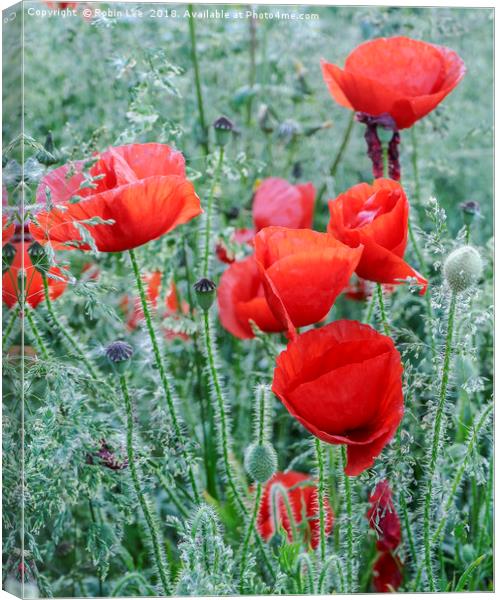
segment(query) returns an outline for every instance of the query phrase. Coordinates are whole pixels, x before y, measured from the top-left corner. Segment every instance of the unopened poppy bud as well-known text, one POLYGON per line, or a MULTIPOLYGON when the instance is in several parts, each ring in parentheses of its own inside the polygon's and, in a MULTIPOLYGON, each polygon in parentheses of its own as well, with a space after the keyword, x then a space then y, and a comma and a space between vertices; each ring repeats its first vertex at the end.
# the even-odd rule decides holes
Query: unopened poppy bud
POLYGON ((270 111, 268 106, 262 103, 259 107, 257 115, 257 120, 261 131, 267 134, 272 133, 274 129, 270 121, 270 111))
POLYGON ((50 263, 49 258, 46 251, 42 245, 35 241, 36 242, 31 243, 28 249, 28 254, 35 269, 42 274, 47 273, 50 267, 50 263))
POLYGON ((16 249, 12 244, 8 243, 2 248, 2 272, 5 273, 9 269, 13 262, 14 258, 16 254, 16 249))
POLYGON ((245 468, 251 478, 255 481, 261 483, 267 482, 277 470, 277 455, 275 450, 271 444, 265 442, 262 444, 255 444, 250 445, 245 454, 245 468))
POLYGON ((46 137, 46 140, 43 148, 37 153, 36 157, 39 162, 47 166, 54 165, 57 161, 55 154, 52 133, 49 131, 46 137))
POLYGON ((453 251, 446 259, 444 265, 444 274, 448 284, 452 291, 456 293, 462 292, 473 286, 477 282, 481 275, 482 271, 482 260, 478 251, 471 246, 463 246, 453 251))
POLYGON ((113 342, 106 347, 105 352, 106 356, 113 366, 115 368, 120 372, 124 370, 127 361, 132 357, 133 353, 133 349, 131 345, 126 342, 118 340, 118 341, 113 342))
POLYGON ((460 207, 462 211, 464 224, 469 227, 473 222, 480 214, 480 207, 478 203, 474 201, 466 201, 468 202, 461 203, 460 207))
POLYGON ((194 288, 196 295, 197 301, 201 309, 206 312, 210 309, 215 299, 216 291, 216 286, 214 282, 206 278, 201 278, 198 282, 194 284, 194 288))
POLYGON ((231 134, 234 130, 234 125, 232 121, 228 118, 223 115, 214 121, 213 125, 215 132, 215 141, 218 146, 225 146, 228 142, 230 138, 231 134))

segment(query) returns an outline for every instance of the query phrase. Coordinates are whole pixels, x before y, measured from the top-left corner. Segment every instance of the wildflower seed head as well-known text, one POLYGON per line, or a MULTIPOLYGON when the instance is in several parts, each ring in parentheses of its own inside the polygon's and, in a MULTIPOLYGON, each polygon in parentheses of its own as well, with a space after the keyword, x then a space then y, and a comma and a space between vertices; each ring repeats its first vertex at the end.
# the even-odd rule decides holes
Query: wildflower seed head
POLYGON ((444 265, 444 275, 449 286, 453 292, 458 293, 462 292, 473 286, 477 282, 481 275, 482 271, 482 260, 478 251, 471 246, 463 246, 453 251, 446 259, 444 265))
POLYGON ((106 347, 105 352, 106 356, 111 363, 115 367, 123 367, 133 354, 133 349, 131 345, 126 342, 118 340, 118 341, 113 342, 106 347))
POLYGON ((195 291, 198 304, 203 311, 207 312, 210 308, 215 300, 216 290, 216 286, 214 282, 206 278, 203 278, 193 285, 195 291))
POLYGON ((277 455, 275 450, 271 444, 265 442, 262 444, 257 444, 255 443, 249 446, 245 455, 245 468, 251 478, 255 481, 260 483, 264 483, 270 479, 277 470, 277 455))
POLYGON ((8 243, 2 248, 2 272, 5 273, 9 269, 12 264, 16 254, 16 249, 12 244, 8 243))
POLYGON ((231 134, 234 130, 234 125, 232 121, 228 118, 223 115, 214 121, 213 125, 215 132, 215 141, 218 146, 225 146, 228 142, 230 138, 231 134))
POLYGON ((471 200, 471 201, 464 202, 459 205, 462 211, 463 219, 465 225, 470 226, 476 218, 480 216, 480 205, 476 202, 471 200))
POLYGON ((28 249, 28 253, 34 268, 41 273, 47 273, 50 267, 50 263, 49 258, 46 251, 42 245, 35 241, 30 245, 28 249))

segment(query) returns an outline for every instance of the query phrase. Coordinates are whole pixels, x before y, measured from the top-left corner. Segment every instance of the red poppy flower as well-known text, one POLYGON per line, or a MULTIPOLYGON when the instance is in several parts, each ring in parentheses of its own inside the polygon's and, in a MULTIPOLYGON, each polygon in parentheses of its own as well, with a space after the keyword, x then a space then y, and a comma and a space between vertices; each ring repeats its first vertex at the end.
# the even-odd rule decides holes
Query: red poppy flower
POLYGON ((275 318, 266 300, 258 266, 253 256, 241 261, 233 263, 222 275, 217 292, 220 321, 223 327, 235 336, 242 339, 255 337, 249 321, 254 321, 258 328, 269 333, 282 331, 286 328, 275 318))
MULTIPOLYGON (((239 229, 235 229, 230 238, 230 242, 237 245, 242 245, 247 244, 251 246, 255 233, 254 229, 241 228, 239 229)), ((227 264, 231 264, 236 261, 235 253, 223 241, 219 241, 216 245, 215 251, 218 259, 222 262, 227 264)))
POLYGON ((381 283, 394 284, 401 283, 409 277, 415 278, 422 287, 421 294, 425 293, 428 281, 405 262, 403 258, 407 244, 409 209, 409 204, 405 193, 400 184, 389 179, 379 178, 371 185, 364 183, 356 185, 329 202, 330 216, 328 232, 345 244, 355 248, 361 243, 365 248, 355 272, 362 278, 381 283))
MULTIPOLYGON (((5 304, 10 308, 16 305, 21 299, 22 290, 19 278, 22 274, 24 269, 25 282, 24 285, 24 292, 26 301, 34 310, 44 299, 44 291, 42 275, 34 268, 28 252, 30 243, 23 243, 19 241, 13 243, 16 250, 13 262, 8 270, 3 274, 2 281, 2 297, 5 304)), ((58 279, 47 277, 50 297, 53 301, 60 296, 65 290, 67 283, 67 279, 59 268, 54 267, 49 270, 49 274, 56 276, 58 279)))
POLYGON ((307 430, 320 439, 332 444, 346 444, 348 461, 345 471, 347 475, 357 475, 374 464, 374 460, 394 435, 403 415, 402 369, 400 356, 391 339, 379 333, 369 326, 355 321, 340 320, 300 335, 277 357, 272 388, 288 410, 307 430))
MULTIPOLYGON (((289 541, 293 542, 293 533, 294 525, 297 532, 301 531, 314 549, 318 546, 320 533, 319 528, 317 487, 311 480, 310 475, 291 471, 286 473, 277 473, 266 483, 262 497, 257 520, 257 528, 263 539, 267 541, 276 533, 273 513, 276 513, 279 519, 279 524, 285 529, 289 541), (273 492, 273 487, 276 491, 277 483, 286 490, 291 514, 290 516, 283 497, 279 491, 273 492), (292 516, 294 523, 289 522, 292 516)), ((325 532, 327 536, 333 529, 334 515, 330 505, 326 500, 324 504, 325 512, 325 532)))
MULTIPOLYGON (((125 296, 120 303, 122 310, 128 315, 127 322, 127 326, 132 330, 136 328, 144 319, 144 315, 140 298, 136 297, 132 303, 128 296, 125 296)), ((189 305, 185 302, 179 303, 177 289, 173 280, 165 297, 165 310, 163 314, 164 317, 170 316, 173 317, 180 314, 186 315, 189 311, 189 305)), ((160 271, 156 271, 142 278, 146 287, 146 295, 149 303, 154 310, 158 310, 158 300, 160 296, 163 276, 160 271)), ((183 333, 177 333, 170 330, 165 330, 165 335, 169 340, 178 337, 185 340, 190 337, 183 333)))
POLYGON ((458 84, 465 74, 465 65, 461 59, 453 50, 404 37, 378 38, 364 43, 353 50, 346 60, 344 70, 323 60, 321 65, 324 79, 332 96, 341 106, 373 116, 390 114, 399 129, 411 127, 414 123, 432 111, 458 84))
POLYGON ((35 239, 42 243, 50 240, 54 247, 68 249, 76 247, 87 251, 90 247, 75 224, 87 230, 94 240, 97 248, 103 252, 115 252, 132 249, 158 238, 201 213, 200 201, 192 185, 185 177, 184 159, 181 153, 165 145, 151 143, 113 147, 99 156, 97 161, 88 172, 93 179, 90 185, 83 172, 83 162, 63 166, 52 171, 42 178, 37 193, 37 201, 42 206, 46 205, 47 189, 54 208, 48 211, 43 210, 36 215, 38 225, 32 223, 30 229, 35 239), (95 217, 114 223, 92 225, 90 220, 95 217))
POLYGON ((255 192, 252 209, 254 223, 257 231, 269 226, 279 226, 297 229, 312 227, 314 205, 315 199, 315 189, 312 183, 293 185, 283 179, 277 178, 269 178, 262 181, 255 192))
POLYGON ((373 586, 378 593, 394 592, 398 590, 403 581, 402 566, 398 558, 389 552, 383 552, 378 558, 373 568, 374 575, 373 578, 373 586))
POLYGON ((399 518, 396 512, 392 497, 392 493, 388 482, 384 480, 378 483, 374 492, 369 499, 371 506, 366 515, 369 522, 369 526, 377 532, 377 548, 382 551, 388 551, 396 549, 399 545, 401 541, 401 531, 399 518))
POLYGON ((319 322, 326 317, 335 300, 347 284, 360 259, 363 247, 351 248, 341 243, 332 236, 306 229, 289 229, 281 227, 267 227, 257 234, 254 241, 256 251, 255 256, 263 278, 265 293, 270 307, 277 319, 287 326, 291 337, 295 334, 295 328, 319 322))

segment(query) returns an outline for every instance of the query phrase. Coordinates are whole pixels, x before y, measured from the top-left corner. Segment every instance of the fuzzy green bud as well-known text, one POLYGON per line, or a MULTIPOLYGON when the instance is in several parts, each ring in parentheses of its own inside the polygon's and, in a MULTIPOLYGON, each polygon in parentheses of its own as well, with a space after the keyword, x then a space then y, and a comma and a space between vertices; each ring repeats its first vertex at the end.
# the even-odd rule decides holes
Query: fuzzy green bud
POLYGON ((50 268, 50 263, 49 258, 46 251, 42 245, 35 241, 36 242, 31 243, 28 249, 28 253, 34 268, 41 273, 47 273, 50 268))
POLYGON ((213 124, 215 132, 215 140, 217 145, 223 147, 228 143, 232 133, 234 129, 234 125, 230 119, 224 116, 217 118, 213 124))
POLYGON ((37 153, 36 157, 39 162, 47 166, 57 163, 57 158, 55 154, 54 146, 53 142, 52 133, 49 131, 46 137, 46 140, 43 148, 37 153))
POLYGON ((463 246, 453 251, 446 259, 444 265, 444 275, 449 286, 453 292, 458 293, 462 292, 473 286, 477 282, 481 275, 482 271, 482 260, 478 251, 471 246, 463 246))
POLYGON ((253 480, 263 484, 270 479, 277 470, 277 456, 276 452, 271 444, 265 442, 262 444, 255 443, 249 446, 245 454, 245 469, 253 480))
POLYGON ((216 286, 214 282, 206 278, 203 278, 193 285, 195 291, 196 297, 198 304, 203 311, 206 312, 210 309, 215 299, 216 293, 216 286))
POLYGON ((12 264, 16 254, 16 249, 11 243, 6 243, 2 250, 2 272, 5 273, 9 269, 12 264))

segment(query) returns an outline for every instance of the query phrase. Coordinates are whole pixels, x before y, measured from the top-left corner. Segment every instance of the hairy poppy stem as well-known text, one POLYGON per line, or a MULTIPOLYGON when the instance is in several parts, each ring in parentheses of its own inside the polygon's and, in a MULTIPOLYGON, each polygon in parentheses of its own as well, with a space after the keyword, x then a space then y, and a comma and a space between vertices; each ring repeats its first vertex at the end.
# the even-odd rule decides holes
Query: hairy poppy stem
POLYGON ((322 562, 324 562, 326 558, 326 536, 325 529, 326 525, 325 514, 325 508, 324 506, 326 498, 325 473, 325 452, 321 440, 315 437, 314 439, 318 472, 318 485, 317 489, 319 520, 320 544, 320 557, 322 562))
MULTIPOLYGON (((346 593, 352 593, 355 591, 354 586, 354 550, 353 527, 352 521, 353 517, 352 510, 352 499, 351 486, 349 476, 344 473, 345 503, 347 522, 347 570, 346 593)), ((347 465, 347 453, 346 446, 343 444, 342 449, 343 462, 344 470, 347 465)))
POLYGON ((254 505, 250 521, 249 521, 243 544, 240 569, 240 582, 239 587, 240 595, 243 595, 245 590, 243 579, 246 567, 247 561, 248 549, 252 533, 256 531, 256 522, 262 495, 262 484, 257 482, 256 487, 254 505))
MULTIPOLYGON (((212 395, 215 401, 215 413, 217 417, 218 435, 219 449, 222 459, 226 480, 230 490, 230 496, 234 505, 244 518, 247 514, 247 508, 242 498, 240 490, 236 482, 230 458, 231 452, 231 443, 229 427, 229 416, 216 364, 216 349, 212 334, 209 311, 205 310, 203 313, 204 335, 207 364, 212 386, 212 395)), ((275 577, 274 569, 268 557, 260 537, 254 525, 252 530, 267 568, 272 578, 275 577)))
POLYGON ((431 513, 433 493, 434 480, 441 442, 441 435, 449 376, 450 365, 452 350, 454 319, 456 304, 456 293, 453 291, 450 303, 449 310, 443 369, 439 397, 435 416, 430 459, 428 469, 426 484, 426 491, 424 501, 424 541, 425 563, 429 587, 430 591, 435 591, 435 585, 432 567, 431 513))
POLYGON ((377 293, 380 315, 385 335, 390 336, 390 327, 388 321, 384 303, 383 290, 381 283, 377 283, 377 293))
POLYGON ((26 306, 24 311, 26 316, 32 332, 37 345, 43 358, 48 360, 49 354, 38 329, 31 310, 26 306))
POLYGON ((147 301, 143 283, 134 250, 129 250, 129 254, 131 261, 141 302, 143 312, 154 353, 156 366, 159 372, 167 403, 167 407, 177 440, 181 448, 182 456, 187 465, 188 475, 193 493, 195 503, 200 504, 200 498, 191 464, 190 458, 186 450, 186 441, 182 431, 176 411, 174 403, 173 393, 170 386, 155 331, 153 325, 151 315, 147 301))
POLYGON ((6 327, 3 333, 2 340, 2 347, 6 350, 6 343, 12 331, 14 325, 19 315, 20 310, 18 306, 13 310, 12 310, 6 327))
POLYGON ((54 324, 57 328, 74 353, 82 362, 93 379, 101 383, 102 381, 99 376, 99 375, 93 366, 76 340, 71 336, 63 325, 59 320, 54 310, 50 296, 50 292, 48 284, 48 280, 46 274, 42 273, 43 282, 46 306, 49 314, 54 324))
POLYGON ((125 405, 127 420, 127 453, 133 485, 145 519, 148 527, 156 564, 165 596, 171 595, 171 590, 165 556, 161 544, 160 535, 153 514, 150 504, 142 489, 138 469, 135 460, 135 456, 133 442, 133 430, 134 426, 132 404, 125 376, 122 374, 119 379, 125 405))
POLYGON ((219 151, 219 155, 217 164, 213 179, 207 206, 205 222, 203 257, 203 263, 202 276, 207 278, 209 273, 210 259, 211 252, 210 251, 211 231, 213 207, 213 202, 215 194, 215 191, 219 181, 222 169, 224 158, 224 147, 220 146, 219 151))
POLYGON ((200 75, 197 55, 195 23, 193 13, 194 9, 192 4, 188 4, 189 20, 189 27, 191 47, 191 58, 193 66, 195 78, 195 85, 199 116, 199 120, 202 137, 201 144, 205 154, 209 154, 208 129, 206 124, 205 117, 200 75))

